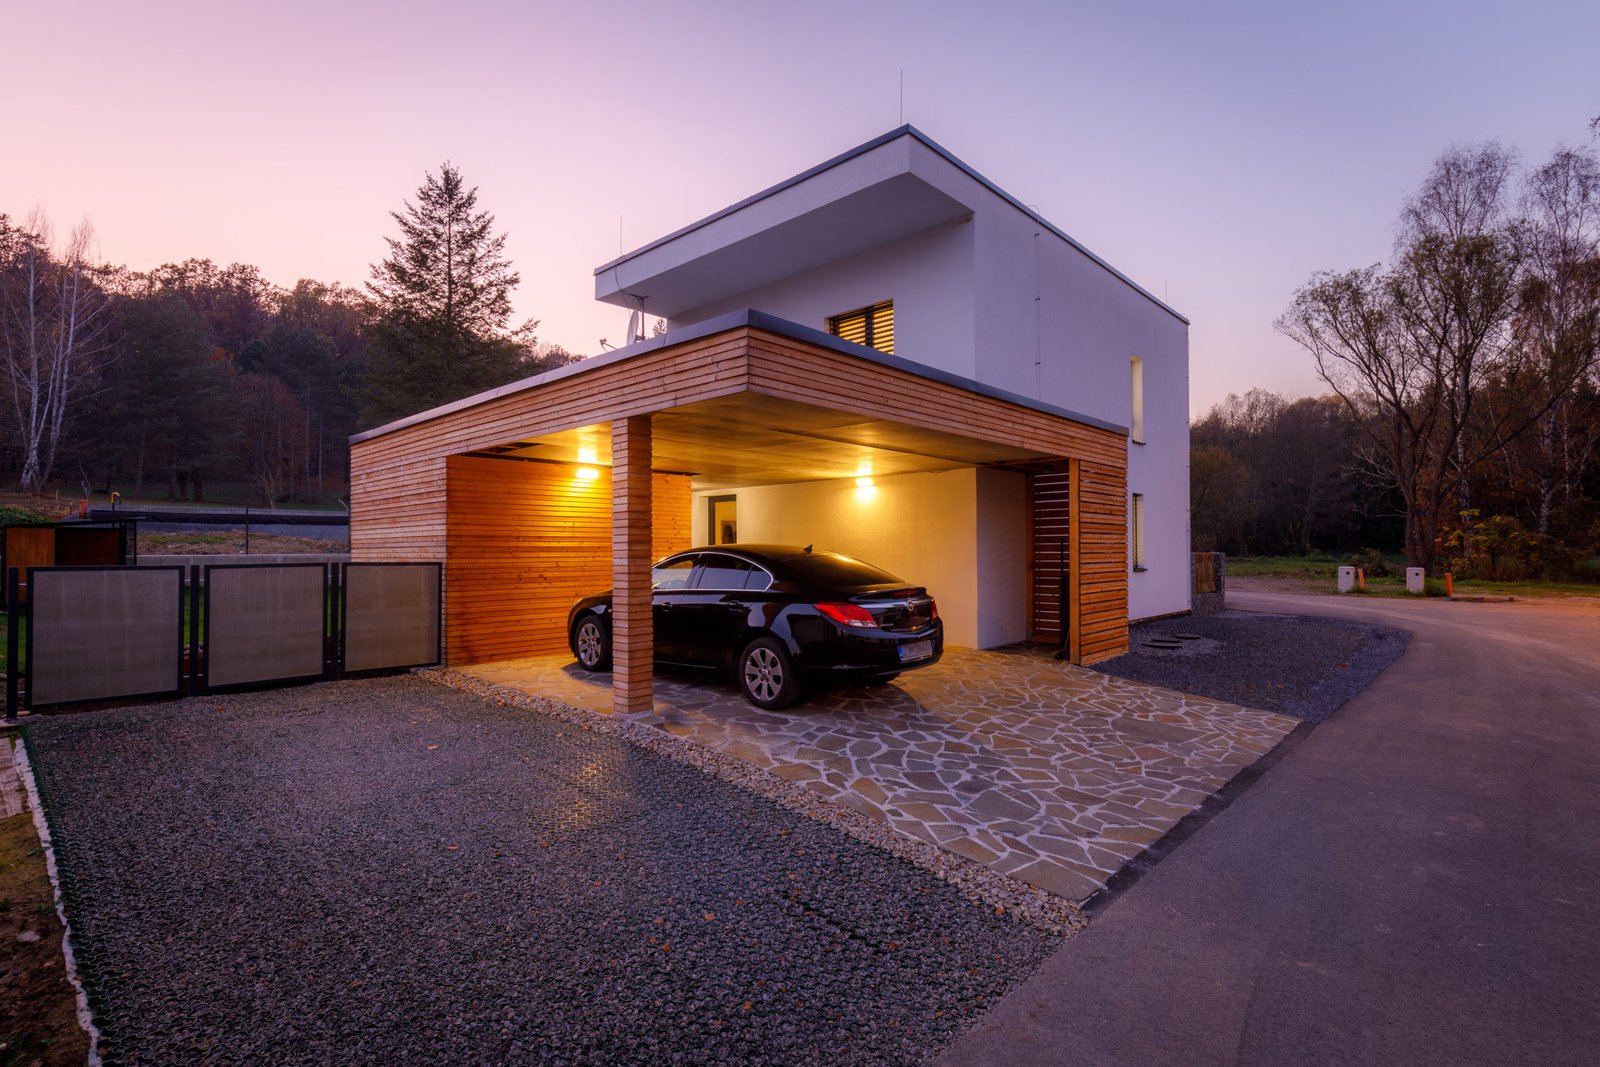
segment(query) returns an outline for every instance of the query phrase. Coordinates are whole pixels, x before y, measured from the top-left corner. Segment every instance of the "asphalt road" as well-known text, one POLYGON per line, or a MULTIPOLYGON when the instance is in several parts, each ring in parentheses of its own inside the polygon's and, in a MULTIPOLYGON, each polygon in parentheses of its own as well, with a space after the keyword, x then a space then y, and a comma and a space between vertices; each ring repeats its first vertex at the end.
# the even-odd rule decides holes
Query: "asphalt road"
POLYGON ((1230 608, 1352 617, 1412 631, 1413 639, 1401 660, 1292 750, 1256 784, 1149 873, 936 1061, 948 1067, 972 1064, 1593 1064, 1600 1050, 1600 599, 1481 604, 1352 599, 1265 593, 1229 593, 1230 608))

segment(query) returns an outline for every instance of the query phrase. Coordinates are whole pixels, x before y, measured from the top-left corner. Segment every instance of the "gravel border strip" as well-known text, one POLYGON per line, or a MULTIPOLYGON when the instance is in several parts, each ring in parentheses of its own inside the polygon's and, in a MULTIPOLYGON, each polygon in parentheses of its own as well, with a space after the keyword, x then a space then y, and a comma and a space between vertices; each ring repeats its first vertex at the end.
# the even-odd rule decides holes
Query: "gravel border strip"
POLYGON ((457 690, 560 719, 596 733, 617 736, 651 752, 758 794, 793 812, 838 829, 857 840, 902 859, 963 891, 970 897, 1031 926, 1066 938, 1083 930, 1090 921, 1077 904, 908 835, 851 808, 827 800, 805 786, 733 757, 645 724, 627 721, 479 679, 445 667, 419 670, 422 678, 457 690))
POLYGON ((65 910, 57 862, 50 829, 31 763, 26 734, 16 736, 11 758, 24 787, 34 827, 39 840, 52 890, 57 917, 62 927, 62 952, 66 977, 75 994, 77 1020, 88 1036, 87 1067, 101 1067, 103 1061, 99 1053, 100 1034, 88 1002, 87 992, 79 974, 73 947, 74 932, 65 910))

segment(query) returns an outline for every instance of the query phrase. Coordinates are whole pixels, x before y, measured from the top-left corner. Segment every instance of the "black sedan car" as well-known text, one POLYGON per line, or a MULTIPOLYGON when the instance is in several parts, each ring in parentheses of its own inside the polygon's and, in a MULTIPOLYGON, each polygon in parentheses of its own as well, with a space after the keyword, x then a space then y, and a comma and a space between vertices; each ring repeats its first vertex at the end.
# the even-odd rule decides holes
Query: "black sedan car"
MULTIPOLYGON (((664 558, 652 568, 654 655, 658 664, 716 669, 731 673, 750 702, 767 709, 787 708, 811 686, 884 683, 906 670, 931 665, 942 656, 943 634, 935 603, 923 587, 914 586, 868 564, 837 553, 783 545, 732 545, 690 550, 664 558)), ((611 662, 610 592, 577 601, 568 617, 569 644, 580 665, 587 670, 608 670, 611 662)))

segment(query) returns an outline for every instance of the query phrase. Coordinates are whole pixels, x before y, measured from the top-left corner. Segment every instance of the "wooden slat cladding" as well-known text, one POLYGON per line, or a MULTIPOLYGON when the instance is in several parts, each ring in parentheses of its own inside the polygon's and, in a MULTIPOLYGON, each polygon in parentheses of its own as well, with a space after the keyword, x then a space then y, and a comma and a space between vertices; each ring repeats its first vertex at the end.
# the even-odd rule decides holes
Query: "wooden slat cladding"
POLYGON ((1058 645, 1062 640, 1063 574, 1071 581, 1071 526, 1070 473, 1065 469, 1054 472, 1038 472, 1029 477, 1031 530, 1030 580, 1032 615, 1030 622, 1031 640, 1058 645))
POLYGON ((1128 646, 1128 575, 1126 470, 1123 464, 1108 466, 1079 462, 1075 488, 1078 506, 1075 510, 1078 529, 1074 545, 1077 570, 1075 626, 1075 662, 1090 664, 1126 653, 1128 646))
POLYGON ((652 496, 651 455, 651 419, 647 416, 636 416, 612 421, 612 556, 613 588, 611 627, 613 670, 613 707, 619 714, 652 709, 653 632, 650 539, 652 496))
MULTIPOLYGON (((565 617, 574 599, 612 587, 612 495, 609 469, 599 468, 597 479, 584 480, 568 465, 456 456, 447 459, 449 511, 446 585, 448 662, 458 664, 566 651, 565 617)), ((691 500, 688 476, 659 474, 653 475, 651 559, 690 547, 691 500)))
MULTIPOLYGON (((1125 651, 1127 639, 1126 439, 1123 435, 757 327, 741 326, 582 371, 532 388, 517 388, 353 444, 351 553, 356 560, 447 560, 447 644, 451 658, 527 654, 537 649, 520 630, 546 625, 556 609, 549 602, 512 620, 495 579, 478 582, 471 568, 458 575, 468 539, 480 535, 483 553, 503 529, 493 495, 474 498, 454 474, 465 453, 563 430, 624 420, 744 391, 877 419, 892 411, 897 422, 1019 448, 1044 456, 1071 457, 1082 486, 1072 510, 1071 648, 1083 663, 1125 651), (514 634, 495 637, 497 622, 514 634)), ((681 478, 682 518, 658 504, 680 490, 663 491, 659 475, 651 484, 657 526, 677 522, 687 545, 688 478, 681 478)), ((571 528, 524 514, 523 540, 560 547, 571 528)), ((574 547, 567 563, 587 589, 596 587, 587 576, 611 558, 608 539, 588 558, 574 547)), ((610 524, 610 495, 597 522, 610 524)), ((536 465, 473 459, 512 467, 536 465)), ((548 591, 555 580, 531 582, 548 591)), ((659 532, 652 555, 662 554, 659 532)))
POLYGON ((762 331, 752 331, 749 373, 749 391, 881 419, 891 403, 896 422, 1017 446, 1056 456, 1076 456, 1110 467, 1126 468, 1126 436, 1080 423, 879 364, 762 331))

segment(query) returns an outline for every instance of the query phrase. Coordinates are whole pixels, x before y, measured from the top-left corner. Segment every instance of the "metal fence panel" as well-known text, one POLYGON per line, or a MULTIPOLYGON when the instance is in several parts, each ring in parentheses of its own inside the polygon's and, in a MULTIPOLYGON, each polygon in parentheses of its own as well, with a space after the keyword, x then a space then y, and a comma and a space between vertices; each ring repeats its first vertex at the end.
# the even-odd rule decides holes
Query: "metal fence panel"
POLYGON ((27 706, 34 707, 107 698, 177 694, 181 689, 183 573, 181 567, 117 568, 30 569, 28 576, 31 603, 27 650, 27 706))
POLYGON ((350 563, 344 569, 343 625, 344 629, 344 670, 353 672, 434 665, 440 662, 440 616, 441 566, 435 563, 408 564, 350 563))
POLYGON ((327 573, 323 564, 290 564, 282 565, 215 565, 205 567, 204 603, 205 635, 204 683, 208 688, 317 678, 325 675, 325 650, 327 573))

